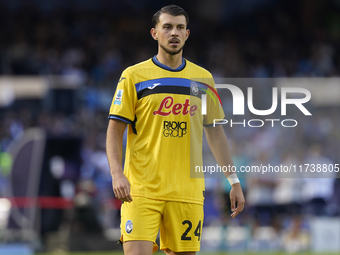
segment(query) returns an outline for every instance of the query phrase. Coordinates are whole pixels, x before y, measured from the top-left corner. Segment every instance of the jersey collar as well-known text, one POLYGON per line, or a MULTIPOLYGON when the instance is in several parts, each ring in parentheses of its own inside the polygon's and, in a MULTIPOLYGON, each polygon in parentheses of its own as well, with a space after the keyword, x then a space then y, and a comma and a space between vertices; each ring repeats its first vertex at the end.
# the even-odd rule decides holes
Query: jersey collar
POLYGON ((156 55, 152 58, 153 63, 158 66, 166 70, 176 72, 181 71, 185 68, 186 64, 186 60, 182 57, 182 63, 178 68, 174 69, 171 68, 161 63, 157 60, 156 55))

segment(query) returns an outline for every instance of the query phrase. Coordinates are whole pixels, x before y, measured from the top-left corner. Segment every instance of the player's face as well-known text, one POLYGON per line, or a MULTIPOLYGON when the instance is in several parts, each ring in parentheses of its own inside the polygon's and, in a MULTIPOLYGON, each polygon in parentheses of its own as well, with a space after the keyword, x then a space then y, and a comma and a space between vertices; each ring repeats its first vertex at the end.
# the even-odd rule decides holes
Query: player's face
POLYGON ((190 32, 186 27, 186 20, 184 15, 176 16, 171 15, 166 13, 162 13, 159 18, 159 21, 155 29, 151 29, 151 33, 155 40, 158 40, 159 45, 161 49, 162 49, 167 53, 171 55, 175 55, 181 52, 188 37, 190 32))

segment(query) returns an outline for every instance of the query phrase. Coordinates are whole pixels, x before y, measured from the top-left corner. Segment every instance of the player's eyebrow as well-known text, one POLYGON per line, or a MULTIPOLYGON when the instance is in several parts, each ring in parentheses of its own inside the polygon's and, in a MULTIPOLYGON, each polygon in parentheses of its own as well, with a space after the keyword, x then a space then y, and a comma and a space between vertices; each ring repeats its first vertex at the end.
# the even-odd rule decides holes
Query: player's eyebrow
POLYGON ((173 25, 178 26, 184 26, 185 28, 185 24, 182 23, 178 24, 165 23, 161 25, 164 26, 175 26, 173 25))

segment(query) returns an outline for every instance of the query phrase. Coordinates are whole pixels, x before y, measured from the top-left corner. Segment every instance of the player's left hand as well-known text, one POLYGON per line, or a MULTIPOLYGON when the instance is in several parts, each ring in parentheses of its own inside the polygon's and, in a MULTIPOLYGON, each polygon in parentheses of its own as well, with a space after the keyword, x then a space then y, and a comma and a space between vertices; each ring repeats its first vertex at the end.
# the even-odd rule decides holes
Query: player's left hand
POLYGON ((235 218, 239 213, 243 211, 244 207, 245 201, 242 189, 240 183, 235 183, 234 185, 233 183, 230 193, 231 209, 232 213, 230 216, 233 218, 235 218), (237 208, 236 206, 237 204, 237 208))

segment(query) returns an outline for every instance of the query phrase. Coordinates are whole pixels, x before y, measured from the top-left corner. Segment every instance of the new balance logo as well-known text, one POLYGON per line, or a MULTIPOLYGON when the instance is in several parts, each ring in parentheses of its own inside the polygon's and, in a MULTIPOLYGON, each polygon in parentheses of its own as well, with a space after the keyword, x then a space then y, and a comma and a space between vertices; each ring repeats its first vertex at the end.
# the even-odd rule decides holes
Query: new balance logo
POLYGON ((153 89, 157 86, 161 84, 162 83, 154 83, 153 86, 149 86, 148 89, 153 89))

